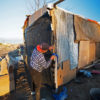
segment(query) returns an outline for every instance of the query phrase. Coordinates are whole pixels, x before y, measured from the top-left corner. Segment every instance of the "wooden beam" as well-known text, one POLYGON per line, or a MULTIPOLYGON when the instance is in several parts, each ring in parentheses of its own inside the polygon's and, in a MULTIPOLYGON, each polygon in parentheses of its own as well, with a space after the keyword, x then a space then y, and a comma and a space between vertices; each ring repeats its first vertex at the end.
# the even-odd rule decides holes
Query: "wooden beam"
POLYGON ((60 0, 54 3, 54 7, 56 7, 56 5, 64 1, 65 0, 60 0))

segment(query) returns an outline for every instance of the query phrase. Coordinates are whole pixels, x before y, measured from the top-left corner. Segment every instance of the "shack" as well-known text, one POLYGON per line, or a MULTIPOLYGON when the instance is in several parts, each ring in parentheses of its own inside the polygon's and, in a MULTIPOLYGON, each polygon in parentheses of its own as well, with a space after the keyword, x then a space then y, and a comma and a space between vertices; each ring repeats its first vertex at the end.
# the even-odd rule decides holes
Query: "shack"
MULTIPOLYGON (((26 53, 25 51, 24 59, 27 66, 28 68, 29 66, 30 58, 33 50, 35 46, 43 42, 46 42, 51 45, 54 45, 55 49, 53 52, 54 54, 55 52, 58 56, 58 58, 57 69, 50 70, 52 78, 53 83, 58 86, 60 86, 68 82, 77 76, 76 75, 77 70, 83 68, 87 65, 92 63, 96 60, 100 58, 100 52, 99 54, 100 48, 100 24, 97 22, 83 17, 72 13, 65 10, 61 8, 57 7, 52 7, 44 6, 44 7, 35 12, 34 14, 27 16, 27 20, 26 18, 23 28, 23 31, 25 47, 26 53)), ((56 63, 52 65, 52 66, 56 66, 56 63)))

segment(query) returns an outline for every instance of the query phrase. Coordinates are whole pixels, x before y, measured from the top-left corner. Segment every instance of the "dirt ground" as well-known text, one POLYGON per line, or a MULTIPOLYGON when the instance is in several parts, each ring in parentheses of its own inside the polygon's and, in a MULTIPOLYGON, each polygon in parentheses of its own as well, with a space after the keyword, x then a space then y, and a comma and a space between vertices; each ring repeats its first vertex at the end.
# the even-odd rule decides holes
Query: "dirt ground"
MULTIPOLYGON (((71 82, 66 85, 68 89, 68 100, 91 100, 90 97, 90 96, 89 92, 91 88, 100 88, 100 75, 98 75, 94 74, 93 77, 89 78, 85 77, 87 76, 82 76, 82 75, 77 77, 76 79, 71 81, 71 82)), ((87 70, 91 70, 90 71, 94 69, 95 68, 91 68, 87 70)))
POLYGON ((18 48, 16 47, 19 47, 19 44, 4 44, 0 43, 0 57, 5 55, 9 52, 14 50, 18 48))
MULTIPOLYGON (((100 75, 93 74, 93 77, 89 78, 83 75, 77 75, 76 79, 74 79, 68 83, 64 85, 67 89, 68 98, 65 100, 90 100, 90 97, 89 92, 91 88, 100 88, 100 75)), ((13 92, 2 97, 0 97, 0 100, 35 100, 33 96, 31 96, 31 92, 29 86, 26 73, 24 65, 24 63, 20 63, 18 67, 16 78, 16 91, 13 91, 13 92)), ((62 91, 62 87, 64 86, 60 87, 59 88, 58 90, 59 92, 62 91)), ((93 67, 89 69, 88 70, 90 71, 96 68, 93 67)), ((100 70, 100 67, 96 69, 96 70, 100 70)), ((56 100, 54 99, 49 99, 52 100, 56 100)), ((49 91, 49 89, 47 90, 49 91)), ((49 93, 51 92, 47 92, 49 93)))

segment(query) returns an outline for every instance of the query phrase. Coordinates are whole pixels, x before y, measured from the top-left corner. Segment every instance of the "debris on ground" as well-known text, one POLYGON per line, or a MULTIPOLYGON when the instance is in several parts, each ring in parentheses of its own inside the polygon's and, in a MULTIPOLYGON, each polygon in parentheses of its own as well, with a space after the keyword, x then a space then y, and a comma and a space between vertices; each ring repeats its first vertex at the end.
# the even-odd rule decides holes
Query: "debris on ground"
POLYGON ((90 71, 84 70, 79 70, 79 73, 81 73, 85 76, 88 77, 92 77, 92 75, 90 71))
POLYGON ((62 91, 58 94, 53 94, 53 95, 55 99, 56 100, 64 100, 68 98, 67 92, 67 88, 65 87, 63 87, 63 91, 62 91))
MULTIPOLYGON (((98 65, 96 64, 95 66, 87 69, 85 69, 85 72, 89 71, 90 73, 91 71, 92 77, 88 78, 86 75, 85 77, 83 73, 83 75, 77 75, 77 77, 75 79, 64 85, 65 88, 67 88, 67 92, 65 91, 64 93, 63 86, 59 87, 58 90, 58 94, 57 92, 56 97, 60 95, 61 98, 62 96, 62 99, 60 100, 65 100, 63 99, 68 100, 91 100, 90 94, 89 92, 91 88, 100 88, 100 74, 92 74, 93 69, 94 70, 98 70, 99 72, 100 68, 98 63, 98 65)), ((4 96, 0 97, 0 100, 36 100, 34 99, 35 97, 31 95, 31 92, 27 78, 28 77, 26 73, 24 62, 22 62, 20 58, 20 57, 17 56, 17 59, 15 58, 18 62, 19 59, 21 61, 18 65, 18 68, 16 70, 16 91, 12 91, 12 92, 4 96)), ((51 89, 44 89, 46 90, 45 92, 47 96, 55 94, 53 90, 53 92, 51 92, 52 87, 51 89)), ((49 100, 59 100, 55 98, 56 99, 46 99, 49 100)), ((86 72, 85 74, 87 75, 86 72)), ((14 55, 13 56, 14 58, 14 55)))

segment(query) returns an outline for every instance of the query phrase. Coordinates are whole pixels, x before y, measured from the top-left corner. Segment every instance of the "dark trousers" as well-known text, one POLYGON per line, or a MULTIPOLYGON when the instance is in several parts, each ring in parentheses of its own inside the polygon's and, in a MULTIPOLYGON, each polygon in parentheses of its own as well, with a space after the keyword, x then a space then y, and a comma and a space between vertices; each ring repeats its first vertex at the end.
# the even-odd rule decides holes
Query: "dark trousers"
MULTIPOLYGON (((33 88, 34 91, 35 89, 36 95, 36 100, 40 100, 41 98, 45 98, 45 94, 46 90, 45 84, 48 84, 50 87, 52 84, 50 76, 50 72, 49 68, 47 69, 45 69, 41 72, 39 72, 35 70, 30 67, 30 71, 32 80, 32 84, 31 85, 33 88)), ((31 90, 32 90, 32 89, 31 89, 31 90)))
POLYGON ((33 91, 35 88, 36 96, 36 100, 40 100, 40 90, 43 86, 42 81, 43 81, 43 77, 42 72, 39 72, 31 68, 30 67, 30 71, 32 79, 32 83, 33 87, 32 85, 33 91))

